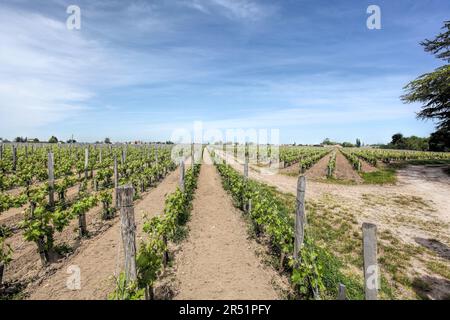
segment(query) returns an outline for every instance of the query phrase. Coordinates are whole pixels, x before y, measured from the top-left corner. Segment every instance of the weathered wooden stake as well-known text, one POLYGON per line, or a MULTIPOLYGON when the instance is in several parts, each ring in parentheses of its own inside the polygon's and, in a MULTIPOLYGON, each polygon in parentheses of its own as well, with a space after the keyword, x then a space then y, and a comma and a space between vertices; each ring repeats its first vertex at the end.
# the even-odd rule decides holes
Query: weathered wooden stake
POLYGON ((376 234, 377 228, 375 224, 369 223, 363 223, 362 227, 363 235, 363 246, 364 266, 365 296, 366 300, 377 300, 379 285, 379 273, 377 261, 377 241, 376 234))
POLYGON ((114 155, 114 179, 115 197, 115 207, 117 208, 119 207, 118 198, 117 189, 119 184, 118 181, 118 168, 117 157, 118 156, 114 155))
POLYGON ((49 193, 49 203, 50 207, 54 208, 54 156, 52 152, 51 151, 48 155, 48 173, 49 193))
POLYGON ((192 143, 191 146, 191 167, 193 170, 195 163, 195 156, 194 147, 194 143, 192 143))
POLYGON ((0 262, 0 285, 2 285, 4 270, 4 263, 2 262, 0 262))
POLYGON ((13 171, 16 171, 17 163, 17 149, 15 145, 13 145, 12 148, 12 155, 13 167, 13 171))
POLYGON ((122 149, 122 151, 121 164, 124 165, 126 160, 126 150, 124 149, 122 149))
POLYGON ((152 286, 148 286, 148 284, 145 288, 145 300, 152 300, 154 299, 154 295, 153 288, 152 286))
POLYGON ((246 181, 248 178, 248 157, 246 156, 245 155, 244 171, 244 177, 246 181))
POLYGON ((0 160, 3 160, 3 143, 1 143, 0 146, 0 160))
POLYGON ((136 262, 136 241, 135 237, 136 229, 133 202, 134 190, 132 185, 126 185, 117 188, 117 192, 119 201, 120 208, 121 232, 123 243, 125 259, 125 276, 127 282, 136 281, 137 277, 136 262))
POLYGON ((89 150, 87 147, 85 150, 85 161, 84 165, 85 173, 85 179, 87 183, 88 177, 88 172, 89 156, 89 150))
POLYGON ((180 189, 183 193, 185 190, 185 169, 184 160, 181 160, 180 165, 180 189))
POLYGON ((295 227, 295 231, 294 254, 294 260, 299 264, 301 263, 299 253, 302 247, 304 239, 304 231, 306 223, 305 202, 306 179, 304 175, 299 176, 297 186, 296 212, 295 227))
POLYGON ((343 284, 339 283, 338 292, 338 300, 347 300, 346 293, 346 286, 343 284))

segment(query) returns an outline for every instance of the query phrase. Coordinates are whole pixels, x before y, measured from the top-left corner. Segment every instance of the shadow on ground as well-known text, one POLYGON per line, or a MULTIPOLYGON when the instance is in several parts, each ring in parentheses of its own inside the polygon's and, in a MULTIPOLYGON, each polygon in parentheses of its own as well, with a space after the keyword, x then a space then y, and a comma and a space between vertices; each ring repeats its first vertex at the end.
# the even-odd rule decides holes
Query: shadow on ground
POLYGON ((430 250, 434 252, 440 257, 447 260, 450 260, 450 248, 445 244, 435 239, 427 239, 418 237, 414 238, 414 239, 417 243, 430 250))
POLYGON ((442 278, 438 278, 429 276, 424 276, 420 277, 416 277, 413 281, 412 286, 413 289, 420 298, 428 300, 430 299, 437 300, 450 300, 450 281, 442 278))

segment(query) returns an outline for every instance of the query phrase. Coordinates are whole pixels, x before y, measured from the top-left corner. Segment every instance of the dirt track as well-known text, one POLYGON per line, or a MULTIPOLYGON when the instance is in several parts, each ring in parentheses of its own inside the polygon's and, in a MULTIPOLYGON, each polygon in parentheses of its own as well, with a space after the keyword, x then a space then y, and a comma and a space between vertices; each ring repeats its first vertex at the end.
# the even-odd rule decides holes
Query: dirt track
MULTIPOLYGON (((189 223, 189 235, 187 240, 183 243, 181 252, 177 255, 175 263, 176 269, 176 277, 179 282, 178 293, 174 299, 279 299, 278 295, 271 284, 271 279, 277 276, 273 270, 262 265, 255 253, 255 244, 247 238, 247 228, 240 211, 234 208, 231 198, 222 188, 220 176, 213 165, 204 164, 201 170, 195 199, 193 205, 192 217, 189 223)), ((205 162, 209 163, 209 154, 205 151, 205 162)))
POLYGON ((309 169, 306 171, 305 175, 307 178, 314 179, 326 179, 327 177, 327 167, 330 159, 332 155, 332 153, 330 153, 323 157, 315 164, 309 169))
POLYGON ((357 181, 355 182, 362 183, 362 179, 355 170, 354 170, 352 166, 345 157, 339 150, 336 150, 336 164, 335 175, 337 179, 346 180, 357 181))
MULTIPOLYGON (((98 300, 107 298, 108 294, 113 291, 115 285, 113 276, 119 273, 123 268, 123 256, 120 232, 120 225, 117 219, 115 224, 105 232, 98 237, 85 241, 78 251, 63 263, 54 274, 44 279, 41 283, 37 283, 28 290, 30 294, 29 299, 44 299, 57 300, 68 299, 72 300, 91 299, 98 300), (73 265, 79 267, 81 272, 81 290, 69 290, 66 286, 66 281, 69 276, 66 272, 68 267, 73 265)), ((178 183, 179 175, 178 169, 166 177, 156 188, 151 190, 135 207, 135 216, 137 228, 137 244, 142 236, 142 225, 143 219, 146 214, 150 216, 162 213, 167 195, 175 190, 178 183)))

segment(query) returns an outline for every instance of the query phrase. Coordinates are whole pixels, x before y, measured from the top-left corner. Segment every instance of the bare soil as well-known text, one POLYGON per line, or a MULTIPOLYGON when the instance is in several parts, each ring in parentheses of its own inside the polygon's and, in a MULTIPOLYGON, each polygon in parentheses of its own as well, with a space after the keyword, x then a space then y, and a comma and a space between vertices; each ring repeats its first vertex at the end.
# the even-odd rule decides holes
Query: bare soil
POLYGON ((300 170, 299 162, 296 163, 291 165, 285 168, 281 168, 280 171, 280 173, 290 175, 298 175, 300 170))
POLYGON ((338 179, 354 181, 360 183, 363 181, 362 179, 355 170, 354 170, 352 166, 342 153, 340 151, 336 150, 336 162, 335 177, 338 179))
POLYGON ((329 161, 332 155, 332 153, 330 153, 323 157, 305 173, 305 176, 310 179, 326 179, 327 177, 327 169, 329 161))
MULTIPOLYGON (((121 241, 119 220, 116 218, 108 229, 97 236, 90 239, 86 239, 72 255, 57 264, 52 264, 52 270, 46 270, 46 275, 33 283, 27 288, 26 293, 29 299, 48 299, 53 300, 68 299, 73 300, 89 299, 98 300, 107 299, 108 294, 114 290, 115 286, 114 276, 118 275, 123 269, 123 250, 121 241), (66 281, 70 275, 67 271, 69 266, 79 266, 81 273, 81 290, 69 290, 66 285, 66 281)), ((135 206, 135 216, 137 228, 137 244, 142 238, 143 234, 142 227, 144 216, 152 216, 163 212, 166 196, 175 190, 179 180, 179 170, 177 169, 166 177, 156 188, 149 191, 135 206)))
POLYGON ((377 171, 378 169, 362 159, 360 159, 361 167, 361 171, 365 173, 368 173, 377 171))
MULTIPOLYGON (((259 300, 280 298, 271 283, 275 279, 279 277, 272 269, 262 264, 260 260, 255 254, 256 243, 248 238, 245 220, 243 218, 241 212, 234 207, 231 198, 222 187, 220 177, 214 166, 209 164, 204 164, 201 170, 195 199, 193 203, 192 217, 189 223, 189 235, 176 257, 175 264, 175 274, 179 284, 175 299, 250 299, 259 300)), ((210 163, 209 154, 205 151, 205 163, 210 163)))

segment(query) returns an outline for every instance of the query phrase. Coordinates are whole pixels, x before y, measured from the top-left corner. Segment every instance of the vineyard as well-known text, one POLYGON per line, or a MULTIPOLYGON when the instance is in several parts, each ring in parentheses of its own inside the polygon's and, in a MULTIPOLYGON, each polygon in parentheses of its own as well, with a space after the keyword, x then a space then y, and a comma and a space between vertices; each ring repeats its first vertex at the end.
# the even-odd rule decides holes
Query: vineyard
POLYGON ((165 144, 65 144, 1 144, 0 149, 0 293, 1 299, 109 299, 113 300, 206 299, 442 299, 450 295, 448 252, 450 219, 447 214, 449 181, 444 169, 450 162, 450 154, 426 152, 356 148, 281 146, 277 149, 260 145, 191 145, 184 154, 165 144), (369 262, 379 267, 377 290, 367 286, 369 262), (276 167, 277 171, 267 176, 265 169, 276 167))

